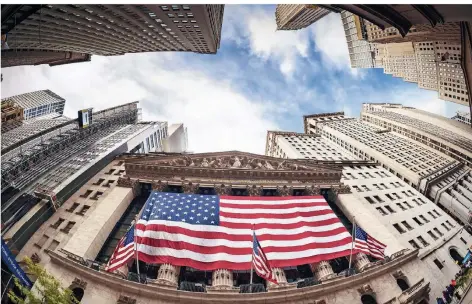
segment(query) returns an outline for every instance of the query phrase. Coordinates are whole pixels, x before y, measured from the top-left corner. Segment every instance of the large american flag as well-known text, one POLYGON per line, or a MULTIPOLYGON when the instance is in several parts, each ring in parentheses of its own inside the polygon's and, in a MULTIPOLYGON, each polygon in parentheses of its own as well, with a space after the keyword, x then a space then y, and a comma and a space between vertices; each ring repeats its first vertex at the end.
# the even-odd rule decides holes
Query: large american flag
POLYGON ((355 230, 355 235, 354 248, 364 253, 371 255, 376 258, 380 259, 384 259, 384 251, 387 246, 381 243, 374 238, 368 234, 360 227, 356 225, 355 230))
POLYGON ((272 197, 224 196, 153 192, 147 200, 136 228, 139 259, 148 263, 168 263, 178 266, 187 266, 202 270, 212 270, 222 268, 234 270, 250 270, 253 245, 252 232, 253 227, 272 267, 285 267, 317 262, 349 255, 352 244, 351 236, 328 205, 322 196, 272 197))
POLYGON ((126 264, 135 256, 135 242, 134 238, 135 236, 134 234, 135 228, 133 224, 119 242, 108 263, 105 269, 107 271, 112 272, 117 269, 126 264))

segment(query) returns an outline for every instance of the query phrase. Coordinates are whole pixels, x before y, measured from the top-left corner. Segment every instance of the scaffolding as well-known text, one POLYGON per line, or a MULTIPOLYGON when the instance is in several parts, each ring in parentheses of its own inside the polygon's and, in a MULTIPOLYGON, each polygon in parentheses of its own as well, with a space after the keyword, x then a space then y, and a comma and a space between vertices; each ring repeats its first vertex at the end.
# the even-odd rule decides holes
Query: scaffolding
POLYGON ((56 125, 46 130, 42 130, 40 136, 36 133, 28 138, 26 138, 24 143, 10 150, 2 156, 1 178, 2 184, 2 194, 6 189, 13 188, 20 190, 31 184, 45 173, 63 162, 75 154, 128 124, 132 124, 136 123, 137 117, 137 102, 131 103, 94 113, 94 123, 89 127, 85 129, 78 129, 77 120, 72 120, 67 122, 63 125, 56 125))

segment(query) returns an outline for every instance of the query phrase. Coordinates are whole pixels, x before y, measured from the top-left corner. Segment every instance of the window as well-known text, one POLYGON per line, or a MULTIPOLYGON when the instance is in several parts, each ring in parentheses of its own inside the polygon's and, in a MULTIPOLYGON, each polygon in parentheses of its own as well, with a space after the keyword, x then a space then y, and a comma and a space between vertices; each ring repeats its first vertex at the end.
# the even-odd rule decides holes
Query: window
POLYGON ((103 192, 97 191, 94 196, 89 199, 96 200, 98 200, 99 199, 102 194, 103 196, 103 192))
POLYGON ((121 175, 126 171, 124 170, 120 170, 116 172, 115 175, 121 175))
POLYGON ((81 208, 80 212, 75 213, 82 216, 86 213, 86 210, 87 212, 90 208, 90 206, 84 205, 82 209, 81 208))
POLYGON ((387 205, 385 206, 384 206, 387 210, 388 211, 391 213, 396 213, 396 211, 391 208, 391 207, 387 205))
POLYGON ((416 249, 420 249, 420 247, 414 240, 410 240, 409 242, 412 247, 416 249))
POLYGON ((436 240, 439 238, 431 231, 426 232, 429 234, 427 235, 429 235, 435 240, 436 240))
POLYGON ((384 216, 388 214, 380 207, 375 208, 378 210, 380 214, 384 216))
POLYGON ((413 219, 418 225, 422 226, 424 224, 422 223, 417 219, 419 218, 413 217, 413 219))
POLYGON ((443 236, 443 233, 437 228, 432 229, 438 234, 441 236, 443 236))
POLYGON ((384 202, 379 196, 375 195, 374 197, 379 203, 383 203, 384 202))
POLYGON ((446 222, 451 228, 454 227, 448 220, 446 222))
POLYGON ((417 239, 419 240, 421 244, 425 247, 429 246, 429 243, 426 242, 423 237, 419 236, 417 239))
POLYGON ((422 215, 419 216, 424 222, 429 223, 429 220, 428 220, 422 215))
POLYGON ((433 217, 434 220, 436 217, 432 212, 428 212, 428 214, 432 217, 433 217))
POLYGON ((363 197, 371 204, 375 204, 375 202, 371 199, 373 198, 367 197, 363 197))
POLYGON ((370 190, 366 185, 362 185, 362 187, 363 187, 365 191, 370 191, 370 190))
POLYGON ((57 240, 53 240, 47 249, 51 251, 54 251, 56 249, 60 242, 56 241, 57 240))
POLYGON ((61 218, 60 218, 52 225, 51 226, 52 228, 57 229, 65 220, 61 218))
POLYGON ((409 203, 405 201, 404 204, 406 204, 410 209, 414 207, 409 204, 409 203))
POLYGON ((438 217, 442 216, 440 214, 437 210, 433 210, 433 211, 438 217))
POLYGON ((390 194, 385 194, 385 195, 389 200, 393 201, 394 200, 391 196, 390 194))
POLYGON ((80 197, 85 198, 87 198, 93 191, 91 190, 87 190, 84 194, 80 195, 80 197))
POLYGON ((404 210, 403 211, 407 209, 400 203, 395 204, 402 209, 400 210, 404 210))
POLYGON ((464 238, 460 237, 461 241, 465 244, 467 244, 467 243, 464 238))
POLYGON ((61 231, 65 233, 69 233, 71 229, 72 229, 75 224, 75 222, 69 221, 66 226, 66 227, 60 230, 61 231))
POLYGON ((40 240, 37 243, 33 244, 40 248, 42 248, 49 238, 47 235, 43 235, 40 240))
POLYGON ((399 232, 402 234, 406 232, 406 231, 397 224, 393 224, 394 228, 399 232))
POLYGON ((406 221, 402 221, 402 224, 409 230, 413 230, 413 229, 406 221))
POLYGON ((110 169, 109 171, 104 174, 111 175, 115 170, 114 169, 110 169))
POLYGON ((440 270, 444 267, 441 262, 437 259, 434 259, 434 262, 436 265, 440 270))
POLYGON ((98 181, 92 184, 94 185, 101 185, 101 184, 104 180, 105 179, 101 178, 97 180, 98 181))
POLYGON ((364 192, 357 186, 352 186, 352 188, 356 190, 358 192, 364 192))
POLYGON ((65 210, 68 212, 73 212, 79 205, 79 203, 74 202, 72 206, 68 209, 65 210))

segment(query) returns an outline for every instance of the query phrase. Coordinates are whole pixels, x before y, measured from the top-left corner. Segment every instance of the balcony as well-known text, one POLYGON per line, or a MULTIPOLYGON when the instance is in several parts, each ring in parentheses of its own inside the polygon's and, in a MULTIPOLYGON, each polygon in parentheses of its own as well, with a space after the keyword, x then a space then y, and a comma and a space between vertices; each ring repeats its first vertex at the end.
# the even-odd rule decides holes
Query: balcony
POLYGON ((430 286, 429 288, 430 283, 428 282, 426 283, 423 278, 421 280, 406 290, 398 297, 399 303, 404 304, 411 303, 415 303, 423 298, 427 298, 430 290, 430 286))

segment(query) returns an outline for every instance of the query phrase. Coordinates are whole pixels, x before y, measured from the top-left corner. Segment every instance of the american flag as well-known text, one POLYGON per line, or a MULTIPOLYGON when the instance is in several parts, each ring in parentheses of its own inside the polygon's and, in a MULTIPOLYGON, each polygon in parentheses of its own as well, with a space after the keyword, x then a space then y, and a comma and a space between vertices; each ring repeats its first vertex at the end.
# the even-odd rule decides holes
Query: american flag
POLYGON ((252 261, 254 268, 256 272, 260 277, 277 284, 277 280, 274 275, 268 260, 262 249, 262 248, 254 232, 253 237, 253 248, 252 261))
POLYGON ((381 243, 371 236, 364 231, 363 229, 356 225, 355 230, 355 235, 354 248, 364 253, 372 256, 379 259, 384 259, 384 251, 387 246, 381 243))
POLYGON ((247 270, 251 268, 253 246, 252 231, 253 227, 272 267, 285 267, 317 262, 349 255, 352 244, 351 236, 331 209, 322 196, 270 197, 226 196, 153 192, 147 200, 136 228, 139 259, 147 263, 168 263, 178 266, 187 266, 202 270, 228 269, 233 270, 247 270))
POLYGON ((135 251, 134 230, 134 225, 132 225, 127 232, 122 238, 118 244, 107 265, 105 270, 111 272, 121 267, 126 264, 135 256, 135 251))

